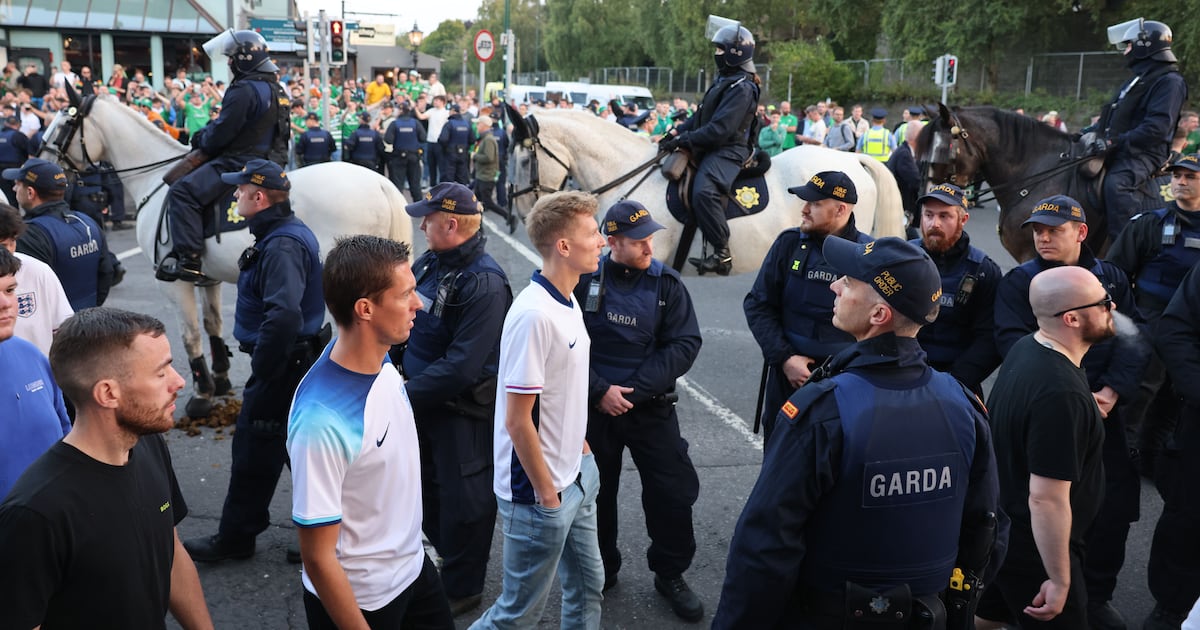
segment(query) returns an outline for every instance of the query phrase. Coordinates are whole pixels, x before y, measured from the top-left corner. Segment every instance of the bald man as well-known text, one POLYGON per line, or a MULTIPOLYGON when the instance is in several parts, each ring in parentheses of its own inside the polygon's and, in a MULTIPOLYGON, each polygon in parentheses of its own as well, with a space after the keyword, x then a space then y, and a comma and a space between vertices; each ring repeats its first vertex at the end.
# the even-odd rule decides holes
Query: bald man
POLYGON ((1029 285, 1029 304, 1037 320, 1037 330, 1015 342, 1000 370, 989 400, 1000 479, 1001 506, 1012 520, 1006 561, 980 605, 980 615, 993 620, 1005 612, 1023 627, 1076 628, 1087 628, 1087 596, 1083 574, 1084 536, 1099 509, 1104 491, 1104 476, 1101 458, 1104 435, 1103 419, 1081 361, 1092 345, 1114 336, 1113 299, 1091 270, 1077 266, 1060 266, 1040 272, 1029 285))

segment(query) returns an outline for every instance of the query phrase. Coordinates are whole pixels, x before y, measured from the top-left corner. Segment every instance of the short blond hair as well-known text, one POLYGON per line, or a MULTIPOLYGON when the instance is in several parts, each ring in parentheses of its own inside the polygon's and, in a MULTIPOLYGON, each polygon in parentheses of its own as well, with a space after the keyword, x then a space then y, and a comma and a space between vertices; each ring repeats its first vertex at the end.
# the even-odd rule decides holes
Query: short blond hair
POLYGON ((453 216, 457 221, 456 234, 468 237, 472 236, 480 230, 482 219, 482 213, 476 213, 468 215, 454 214, 453 216))
POLYGON ((552 253, 555 242, 566 235, 576 217, 581 215, 594 216, 598 210, 598 201, 596 196, 588 192, 576 191, 562 191, 542 197, 535 203, 526 220, 527 231, 534 246, 544 257, 552 253))

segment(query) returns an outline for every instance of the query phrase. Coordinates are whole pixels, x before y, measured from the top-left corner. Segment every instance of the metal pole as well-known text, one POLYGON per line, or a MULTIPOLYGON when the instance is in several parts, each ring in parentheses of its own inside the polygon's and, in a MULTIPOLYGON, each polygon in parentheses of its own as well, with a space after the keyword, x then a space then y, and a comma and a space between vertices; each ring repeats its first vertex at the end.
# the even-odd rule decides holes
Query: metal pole
POLYGON ((793 73, 789 72, 788 79, 787 99, 789 102, 792 100, 793 84, 793 73))
POLYGON ((672 96, 674 95, 673 82, 673 68, 668 70, 668 93, 672 96))
POLYGON ((504 29, 506 41, 505 64, 505 70, 503 80, 503 87, 507 91, 508 87, 512 82, 512 77, 514 65, 515 47, 514 42, 515 38, 511 29, 510 10, 511 0, 505 0, 504 25, 504 29))
POLYGON ((484 95, 484 91, 486 79, 485 70, 485 63, 481 61, 480 63, 479 80, 479 90, 477 94, 477 101, 482 102, 484 95))
POLYGON ((864 66, 864 88, 869 88, 870 62, 869 60, 863 60, 864 66))
POLYGON ((1081 98, 1082 84, 1084 65, 1084 54, 1080 52, 1079 59, 1079 64, 1077 78, 1077 90, 1076 97, 1078 101, 1081 98))
POLYGON ((328 85, 329 77, 330 50, 329 41, 329 23, 326 11, 322 9, 319 13, 319 32, 318 37, 321 41, 320 53, 321 99, 321 115, 327 131, 332 131, 332 122, 329 107, 329 97, 330 93, 328 85))
POLYGON ((1034 57, 1031 55, 1027 69, 1026 83, 1025 88, 1025 96, 1029 96, 1031 92, 1032 85, 1032 81, 1034 65, 1034 57))
POLYGON ((462 93, 465 94, 467 90, 467 52, 464 48, 462 55, 462 75, 461 79, 462 87, 462 93))

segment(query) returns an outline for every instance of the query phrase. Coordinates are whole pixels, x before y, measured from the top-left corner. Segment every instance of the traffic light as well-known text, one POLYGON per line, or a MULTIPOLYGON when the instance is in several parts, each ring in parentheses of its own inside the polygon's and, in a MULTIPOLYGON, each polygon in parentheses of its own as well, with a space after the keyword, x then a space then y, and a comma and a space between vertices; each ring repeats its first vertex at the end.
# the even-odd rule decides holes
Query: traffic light
POLYGON ((957 71, 957 64, 958 58, 954 55, 946 55, 946 59, 944 77, 946 86, 952 86, 956 85, 957 71))
POLYGON ((344 22, 340 20, 334 20, 330 22, 330 64, 340 66, 346 64, 346 43, 344 33, 344 22))
POLYGON ((944 55, 934 59, 934 65, 933 82, 939 87, 943 85, 945 78, 945 64, 946 56, 944 55))
POLYGON ((308 64, 317 64, 316 56, 317 44, 312 21, 306 20, 295 20, 292 26, 301 33, 295 36, 296 43, 304 45, 306 49, 308 64))

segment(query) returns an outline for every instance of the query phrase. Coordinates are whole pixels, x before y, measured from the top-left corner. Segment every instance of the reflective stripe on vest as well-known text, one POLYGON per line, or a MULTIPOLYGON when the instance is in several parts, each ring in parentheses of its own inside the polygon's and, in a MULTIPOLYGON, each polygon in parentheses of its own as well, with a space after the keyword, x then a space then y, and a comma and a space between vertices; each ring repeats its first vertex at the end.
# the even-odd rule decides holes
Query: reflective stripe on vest
POLYGON ((864 138, 863 153, 872 157, 882 162, 886 162, 890 158, 891 152, 889 145, 890 132, 883 128, 876 129, 872 128, 865 134, 864 138))

